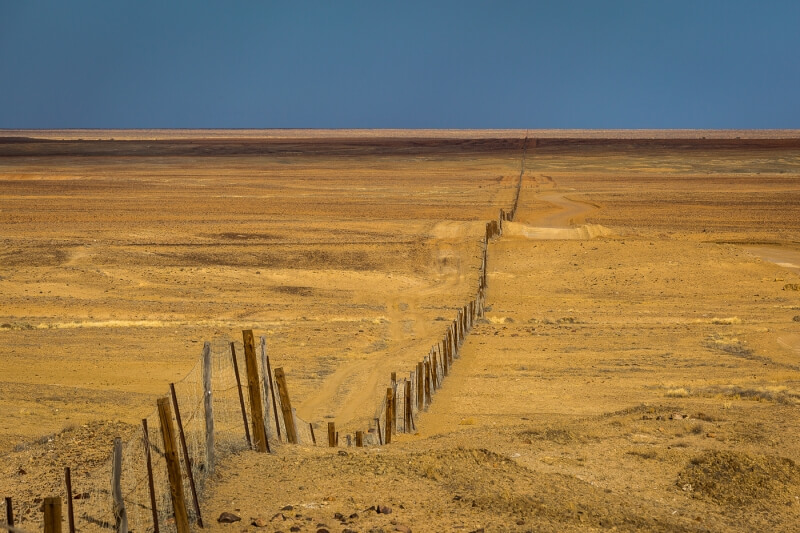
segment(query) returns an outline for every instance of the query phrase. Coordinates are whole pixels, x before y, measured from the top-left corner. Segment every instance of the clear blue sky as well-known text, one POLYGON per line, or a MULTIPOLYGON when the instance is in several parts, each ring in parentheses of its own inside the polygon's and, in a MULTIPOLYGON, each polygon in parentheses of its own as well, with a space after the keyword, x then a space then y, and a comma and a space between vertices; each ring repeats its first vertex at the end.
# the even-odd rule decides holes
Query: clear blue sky
POLYGON ((325 1, 70 1, 0 0, 0 128, 148 128, 152 127, 269 128, 297 127, 434 128, 800 128, 800 1, 554 0, 547 2, 325 1))

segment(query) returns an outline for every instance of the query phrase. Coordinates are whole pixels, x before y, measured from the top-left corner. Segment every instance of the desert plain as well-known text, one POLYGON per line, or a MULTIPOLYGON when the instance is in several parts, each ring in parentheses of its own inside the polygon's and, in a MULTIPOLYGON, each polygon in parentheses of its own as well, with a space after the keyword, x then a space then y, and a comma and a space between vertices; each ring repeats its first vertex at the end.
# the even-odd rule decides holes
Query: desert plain
MULTIPOLYGON (((489 246, 487 305, 429 408, 416 419, 415 432, 397 433, 392 445, 367 447, 279 446, 271 455, 246 451, 224 458, 201 496, 207 529, 226 531, 551 531, 596 530, 713 531, 796 530, 800 514, 800 131, 83 131, 4 131, 0 143, 0 496, 12 496, 22 528, 41 528, 37 498, 63 493, 62 467, 73 465, 80 486, 82 466, 108 458, 111 437, 129 432, 167 390, 196 366, 204 340, 239 339, 244 328, 266 337, 271 357, 285 369, 298 415, 313 423, 334 420, 343 433, 369 425, 391 372, 407 373, 440 338, 456 310, 475 295, 484 227, 520 193, 515 218, 489 246), (238 514, 242 521, 223 525, 215 520, 223 511, 238 514)), ((101 529, 78 519, 79 530, 101 529)))

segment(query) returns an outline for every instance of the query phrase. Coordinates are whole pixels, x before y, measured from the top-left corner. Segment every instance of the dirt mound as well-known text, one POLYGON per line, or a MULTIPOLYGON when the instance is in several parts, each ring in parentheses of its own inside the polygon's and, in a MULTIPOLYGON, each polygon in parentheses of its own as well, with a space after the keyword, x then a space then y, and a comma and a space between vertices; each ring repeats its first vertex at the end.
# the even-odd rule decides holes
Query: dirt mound
POLYGON ((800 469, 791 459, 769 455, 751 455, 726 451, 709 450, 691 460, 679 474, 676 483, 682 490, 693 493, 695 497, 730 506, 745 506, 767 501, 781 501, 792 502, 800 489, 800 469))
POLYGON ((572 227, 559 228, 543 227, 537 227, 519 223, 504 223, 504 235, 509 236, 518 236, 536 240, 590 240, 599 237, 606 237, 614 235, 613 231, 603 226, 595 224, 588 224, 572 227))

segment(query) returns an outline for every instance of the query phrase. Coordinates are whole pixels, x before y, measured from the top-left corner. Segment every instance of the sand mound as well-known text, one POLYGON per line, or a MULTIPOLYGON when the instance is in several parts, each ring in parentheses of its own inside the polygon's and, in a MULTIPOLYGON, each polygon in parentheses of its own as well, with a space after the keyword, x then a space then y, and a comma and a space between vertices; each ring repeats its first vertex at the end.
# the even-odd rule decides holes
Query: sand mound
POLYGON ((530 239, 545 240, 587 240, 599 237, 615 235, 611 230, 603 226, 595 224, 587 224, 573 227, 565 228, 535 227, 520 223, 505 222, 503 226, 504 235, 523 237, 530 239))
POLYGON ((679 474, 676 483, 683 491, 691 492, 697 497, 724 505, 737 506, 748 505, 769 500, 776 501, 792 501, 799 488, 800 470, 791 459, 768 455, 751 456, 747 454, 712 450, 692 459, 679 474))

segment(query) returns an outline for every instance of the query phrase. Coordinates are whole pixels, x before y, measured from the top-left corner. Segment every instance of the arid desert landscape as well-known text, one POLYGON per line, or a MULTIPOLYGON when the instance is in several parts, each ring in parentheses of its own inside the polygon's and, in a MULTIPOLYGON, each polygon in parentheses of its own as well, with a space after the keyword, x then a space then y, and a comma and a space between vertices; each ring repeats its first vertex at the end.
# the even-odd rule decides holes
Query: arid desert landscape
MULTIPOLYGON (((240 442, 204 474, 199 501, 205 528, 214 531, 728 531, 796 531, 800 511, 800 131, 385 130, 132 130, 4 131, 0 136, 0 495, 12 498, 17 526, 31 532, 42 528, 41 497, 65 496, 63 469, 70 466, 78 531, 112 530, 108 468, 114 436, 133 443, 173 382, 184 398, 203 409, 198 363, 207 340, 217 355, 249 329, 264 339, 272 365, 284 369, 296 416, 316 431, 316 446, 305 432, 296 445, 270 432, 271 454, 253 452, 240 442), (430 405, 382 445, 375 422, 393 372, 404 380, 437 342, 480 284, 486 224, 514 206, 514 216, 487 245, 486 302, 430 405), (366 447, 347 446, 351 433, 371 429, 366 447), (339 446, 327 446, 326 423, 335 421, 339 446), (224 512, 242 520, 217 522, 224 512)), ((125 490, 133 531, 153 530, 148 508, 132 496, 145 485, 125 490)), ((238 413, 220 413, 220 429, 239 436, 238 413)), ((177 527, 164 509, 163 531, 177 527)))

